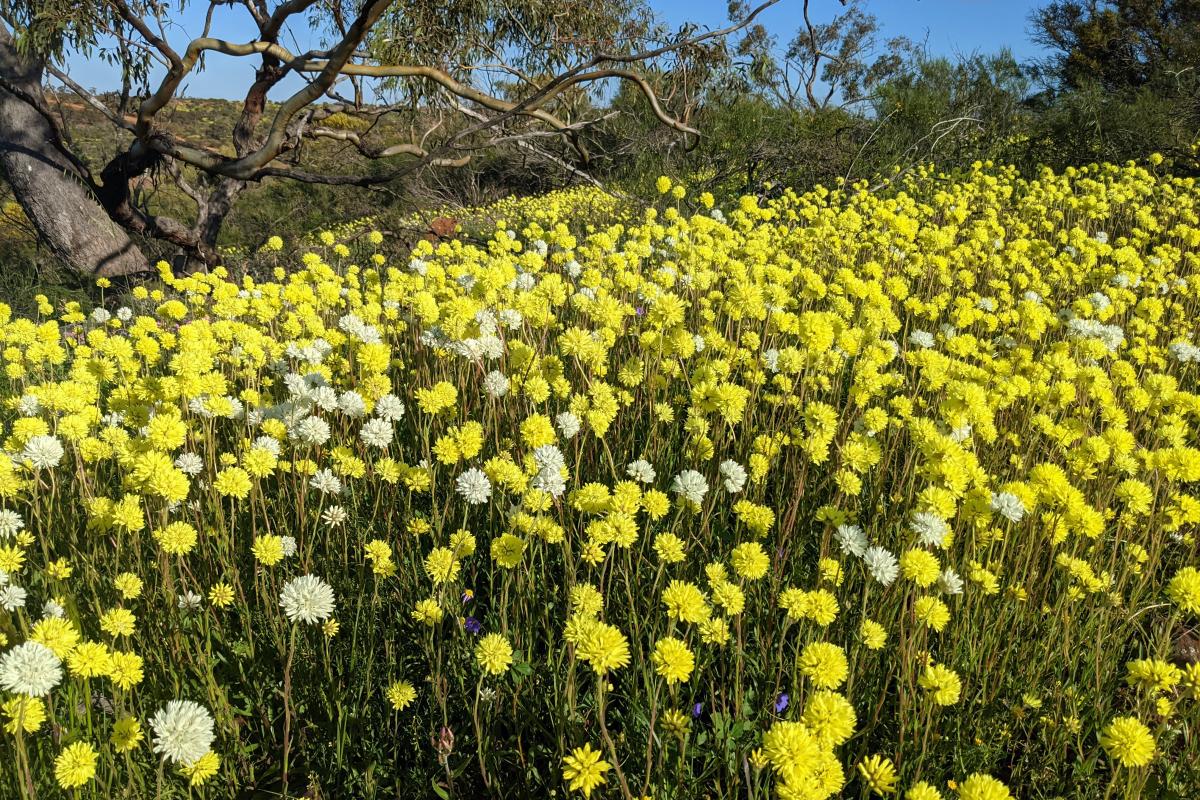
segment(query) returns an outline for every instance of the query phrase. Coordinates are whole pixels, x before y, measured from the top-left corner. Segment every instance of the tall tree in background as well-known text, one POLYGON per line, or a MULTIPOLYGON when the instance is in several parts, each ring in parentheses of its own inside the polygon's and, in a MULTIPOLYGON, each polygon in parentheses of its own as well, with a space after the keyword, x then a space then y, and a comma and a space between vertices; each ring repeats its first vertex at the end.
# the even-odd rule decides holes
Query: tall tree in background
POLYGON ((823 23, 812 20, 810 0, 804 0, 801 8, 803 23, 787 46, 780 63, 776 65, 771 76, 781 101, 790 107, 806 107, 812 110, 826 109, 831 106, 850 107, 868 100, 876 87, 900 71, 914 47, 905 37, 895 37, 882 45, 875 39, 880 29, 877 18, 865 10, 863 0, 849 0, 847 9, 823 23))
POLYGON ((1034 40, 1050 49, 1050 56, 1034 70, 1047 86, 1043 99, 1044 141, 1056 151, 1046 155, 1049 161, 1100 159, 1119 160, 1138 157, 1153 149, 1173 156, 1175 169, 1196 172, 1197 164, 1191 146, 1200 130, 1200 0, 1056 0, 1034 12, 1031 18, 1034 40))
POLYGON ((157 0, 0 0, 0 160, 15 196, 51 252, 80 273, 127 274, 148 268, 136 237, 165 240, 197 263, 216 264, 218 233, 237 199, 249 184, 271 178, 320 185, 364 187, 385 184, 424 168, 464 166, 481 150, 511 144, 540 149, 548 158, 588 161, 584 133, 602 117, 577 100, 592 87, 615 82, 628 86, 647 104, 656 122, 682 136, 697 137, 700 132, 665 107, 654 81, 656 65, 667 59, 720 49, 727 34, 746 28, 773 0, 747 9, 726 29, 667 34, 636 0, 275 0, 208 0, 205 30, 182 46, 171 41, 171 18, 182 11, 157 0), (227 147, 212 147, 171 126, 167 112, 188 77, 202 70, 208 58, 251 58, 256 64, 227 147), (42 84, 49 75, 108 121, 124 143, 104 164, 90 165, 79 152, 42 84), (139 179, 167 173, 195 204, 195 214, 185 220, 157 213, 133 191, 139 179), (117 63, 124 78, 120 94, 98 96, 64 66, 71 51, 117 63), (335 140, 353 149, 356 159, 341 170, 315 169, 305 160, 306 142, 335 140), (209 35, 215 16, 246 14, 256 34, 247 42, 230 42, 209 35), (328 45, 306 53, 292 53, 282 43, 289 24, 309 25, 324 33, 328 45), (268 94, 290 76, 301 77, 301 86, 269 105, 268 94), (557 154, 546 149, 547 134, 567 143, 557 154), (408 134, 397 140, 380 135, 398 130, 408 134), (354 124, 326 124, 339 115, 354 124))
POLYGON ((1077 89, 1096 83, 1110 91, 1118 92, 1159 83, 1172 83, 1200 66, 1200 0, 1057 0, 1036 11, 1033 16, 1035 40, 1053 50, 1050 62, 1053 74, 1064 86, 1077 89))
MULTIPOLYGON (((842 177, 856 150, 860 131, 870 128, 869 101, 883 83, 903 70, 912 49, 908 41, 900 37, 881 42, 878 23, 865 0, 843 0, 838 4, 805 0, 788 5, 799 25, 781 39, 758 26, 747 29, 731 46, 732 58, 705 71, 690 70, 691 98, 700 98, 693 122, 707 134, 694 151, 656 147, 652 153, 628 154, 640 174, 687 173, 692 184, 717 193, 747 193, 776 190, 781 183, 803 188, 842 177)), ((746 12, 746 3, 736 0, 729 4, 733 17, 746 12)), ((628 97, 622 108, 630 108, 635 97, 628 97)))

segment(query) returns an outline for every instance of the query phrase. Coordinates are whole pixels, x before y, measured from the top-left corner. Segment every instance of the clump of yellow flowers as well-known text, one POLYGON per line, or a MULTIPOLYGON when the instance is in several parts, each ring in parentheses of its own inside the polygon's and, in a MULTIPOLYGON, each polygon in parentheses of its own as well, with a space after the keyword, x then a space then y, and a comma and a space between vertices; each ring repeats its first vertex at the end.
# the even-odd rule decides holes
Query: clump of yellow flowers
POLYGON ((915 169, 881 193, 859 183, 722 202, 664 176, 646 207, 585 188, 496 204, 459 220, 460 236, 389 253, 369 221, 314 233, 293 261, 276 236, 248 264, 180 278, 161 265, 158 282, 92 308, 42 302, 36 319, 18 319, 0 305, 0 727, 0 796, 210 796, 569 796, 624 798, 897 796, 989 800, 1029 796, 1195 796, 1200 608, 1200 194, 1195 183, 1128 163, 1025 176, 984 163, 961 175, 915 169))

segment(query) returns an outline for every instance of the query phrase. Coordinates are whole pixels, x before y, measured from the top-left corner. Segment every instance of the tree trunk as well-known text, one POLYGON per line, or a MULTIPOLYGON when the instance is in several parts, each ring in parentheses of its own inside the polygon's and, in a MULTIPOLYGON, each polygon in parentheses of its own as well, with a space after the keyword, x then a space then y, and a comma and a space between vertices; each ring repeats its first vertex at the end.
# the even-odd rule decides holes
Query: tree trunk
POLYGON ((84 183, 85 176, 66 150, 57 131, 47 119, 48 109, 41 85, 42 63, 34 57, 19 54, 9 31, 0 24, 0 167, 16 198, 48 249, 75 272, 86 275, 117 276, 149 271, 148 260, 123 229, 112 220, 84 183))

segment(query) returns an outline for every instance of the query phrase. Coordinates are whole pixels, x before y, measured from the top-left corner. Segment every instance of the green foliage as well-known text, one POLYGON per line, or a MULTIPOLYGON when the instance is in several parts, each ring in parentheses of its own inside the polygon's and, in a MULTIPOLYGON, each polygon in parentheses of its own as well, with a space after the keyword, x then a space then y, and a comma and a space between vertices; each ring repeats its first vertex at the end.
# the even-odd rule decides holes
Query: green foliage
POLYGON ((1046 83, 1046 90, 1035 101, 1038 108, 1036 153, 1051 164, 1078 163, 1094 160, 1124 161, 1157 150, 1173 160, 1176 171, 1197 175, 1198 165, 1192 145, 1200 134, 1200 5, 1197 0, 1108 0, 1086 3, 1069 0, 1056 0, 1033 14, 1034 39, 1051 48, 1052 56, 1033 70, 1046 83))
POLYGON ((1169 168, 1178 174, 1196 174, 1196 156, 1191 144, 1197 137, 1196 119, 1182 111, 1177 98, 1160 94, 1148 88, 1131 91, 1118 100, 1098 86, 1093 86, 1062 94, 1039 110, 1035 117, 1030 153, 1031 160, 1051 164, 1079 164, 1097 161, 1122 161, 1139 158, 1155 151, 1170 158, 1169 168))
POLYGON ((1034 38, 1053 51, 1047 67, 1052 77, 1063 87, 1081 89, 1095 85, 1116 94, 1148 86, 1166 90, 1200 62, 1200 0, 1094 0, 1084 3, 1077 0, 1054 0, 1033 14, 1034 38))
POLYGON ((996 158, 1006 161, 1021 161, 1020 142, 1030 116, 1021 103, 1029 85, 1019 65, 1007 51, 994 56, 975 56, 957 61, 941 58, 917 57, 912 66, 879 87, 873 101, 873 109, 878 131, 866 163, 876 169, 926 160, 949 166, 964 165, 979 159, 996 158))

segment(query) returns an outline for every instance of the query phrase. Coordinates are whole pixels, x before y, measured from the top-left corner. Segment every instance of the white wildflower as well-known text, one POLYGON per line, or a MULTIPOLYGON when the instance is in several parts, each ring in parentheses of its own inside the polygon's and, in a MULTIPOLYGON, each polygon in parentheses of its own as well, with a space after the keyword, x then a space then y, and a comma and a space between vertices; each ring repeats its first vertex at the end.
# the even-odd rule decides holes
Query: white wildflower
POLYGON ((990 501, 990 506, 993 511, 1012 522, 1019 523, 1025 515, 1026 510, 1023 502, 1014 494, 1007 492, 992 493, 990 501))
POLYGON ((498 315, 500 323, 506 328, 510 330, 514 330, 518 329, 523 325, 524 321, 523 315, 518 311, 514 309, 502 309, 498 315))
POLYGON ((874 546, 867 549, 863 556, 864 563, 872 578, 884 586, 890 586, 895 580, 899 572, 899 564, 894 554, 882 547, 874 546))
POLYGON ((0 657, 0 687, 10 692, 36 698, 45 696, 62 681, 62 663, 58 656, 49 648, 39 642, 27 641, 14 647, 0 657))
POLYGON ((740 493, 744 488, 748 477, 746 470, 734 460, 725 460, 718 466, 718 471, 725 479, 723 483, 725 490, 731 493, 740 493))
POLYGON ((700 505, 709 488, 706 480, 702 474, 694 470, 689 469, 681 472, 673 478, 670 489, 693 505, 700 505))
POLYGON ((394 435, 394 429, 392 423, 379 418, 373 418, 365 423, 360 430, 360 437, 365 444, 381 449, 385 449, 390 445, 394 435))
POLYGON ((944 547, 945 540, 950 531, 948 524, 936 514, 926 511, 921 511, 913 514, 909 524, 910 530, 916 534, 921 544, 930 547, 944 547))
POLYGON ((932 333, 922 330, 914 330, 908 337, 909 343, 915 346, 926 349, 933 348, 935 344, 935 339, 932 333))
POLYGON ((375 405, 375 414, 380 418, 393 423, 397 422, 403 418, 405 411, 405 407, 402 401, 394 395, 389 393, 379 398, 375 405))
POLYGON ((492 488, 489 480, 483 471, 477 468, 471 468, 459 475, 456 479, 456 490, 468 504, 477 505, 487 502, 491 494, 492 488))
POLYGON ((565 467, 565 459, 563 454, 557 446, 553 445, 542 445, 535 449, 532 455, 536 465, 540 471, 549 471, 558 472, 565 467))
POLYGON ((338 398, 338 407, 343 413, 352 418, 358 418, 366 415, 366 406, 364 398, 357 392, 350 390, 345 390, 338 398))
POLYGON ((639 459, 627 465, 626 472, 629 477, 637 481, 648 484, 653 482, 656 477, 656 473, 652 465, 647 461, 643 459, 639 459))
POLYGON ((311 478, 309 482, 310 486, 321 493, 335 495, 340 494, 342 490, 342 484, 339 478, 329 469, 319 469, 311 478))
POLYGON ((0 607, 10 613, 25 607, 27 594, 24 588, 12 584, 0 588, 0 607))
POLYGON ((504 396, 508 393, 510 386, 510 382, 507 376, 498 370, 493 370, 486 375, 483 382, 483 386, 486 393, 493 398, 499 398, 504 396))
POLYGON ((557 428, 564 439, 571 439, 578 433, 581 428, 581 421, 576 415, 568 411, 564 411, 556 415, 554 421, 557 428))
POLYGON ((48 469, 58 466, 64 454, 64 448, 57 438, 51 435, 38 435, 28 438, 20 458, 35 469, 48 469))
POLYGON ((26 394, 21 397, 17 405, 17 410, 20 415, 26 417, 32 417, 36 416, 40 413, 41 405, 37 397, 33 395, 26 394))
POLYGON ((321 578, 311 575, 304 575, 288 581, 281 590, 280 603, 289 621, 311 624, 324 621, 332 615, 335 605, 333 589, 321 578))
POLYGON ((305 444, 312 445, 323 445, 329 440, 331 433, 329 426, 324 420, 315 416, 310 416, 301 420, 295 427, 292 433, 294 438, 305 444))
POLYGON ((951 595, 960 595, 963 591, 963 582, 960 576, 951 568, 947 567, 939 576, 938 583, 939 588, 944 594, 951 595))
POLYGON ((561 496, 565 492, 566 486, 566 482, 562 475, 561 471, 545 470, 540 470, 533 478, 530 483, 531 488, 544 492, 556 498, 561 496))
POLYGON ((202 459, 199 455, 188 452, 180 454, 174 461, 174 466, 186 475, 193 477, 201 473, 204 469, 204 463, 202 459))
POLYGON ((8 538, 15 535, 24 528, 24 523, 22 518, 19 513, 10 509, 0 509, 0 537, 8 538))
POLYGON ((208 753, 215 738, 213 719, 207 709, 195 702, 184 700, 172 700, 151 718, 150 725, 153 735, 153 751, 169 761, 186 767, 191 765, 208 753))
POLYGON ((857 525, 843 524, 836 527, 834 537, 843 553, 847 555, 861 558, 865 553, 869 545, 865 532, 857 525))
POLYGON ((780 356, 780 351, 774 347, 763 351, 762 356, 763 364, 769 372, 774 373, 778 371, 778 363, 780 356))

